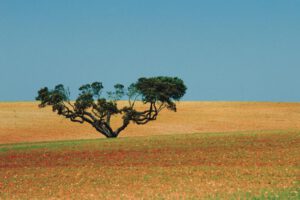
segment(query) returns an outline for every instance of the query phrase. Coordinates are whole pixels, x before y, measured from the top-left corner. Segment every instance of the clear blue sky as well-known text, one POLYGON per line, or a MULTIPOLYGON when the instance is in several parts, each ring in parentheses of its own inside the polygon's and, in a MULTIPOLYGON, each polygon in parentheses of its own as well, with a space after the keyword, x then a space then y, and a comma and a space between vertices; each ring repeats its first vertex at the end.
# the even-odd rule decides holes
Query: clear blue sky
POLYGON ((46 86, 52 87, 59 83, 69 86, 73 95, 77 94, 77 89, 81 84, 101 80, 108 89, 115 83, 129 84, 142 76, 168 75, 181 77, 187 84, 188 90, 184 100, 220 100, 251 101, 300 101, 300 1, 294 0, 225 0, 153 0, 149 1, 137 0, 80 0, 18 0, 0 0, 0 101, 33 100, 39 88, 46 86))

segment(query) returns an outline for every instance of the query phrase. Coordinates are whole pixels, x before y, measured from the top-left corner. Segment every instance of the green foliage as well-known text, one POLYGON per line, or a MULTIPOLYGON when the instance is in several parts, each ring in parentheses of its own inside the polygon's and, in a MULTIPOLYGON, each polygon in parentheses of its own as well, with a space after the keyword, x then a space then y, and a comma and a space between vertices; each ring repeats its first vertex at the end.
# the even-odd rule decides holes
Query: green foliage
POLYGON ((116 137, 131 121, 137 124, 145 124, 152 120, 155 120, 158 114, 163 108, 167 108, 176 111, 176 106, 174 101, 178 101, 185 94, 186 88, 182 80, 176 77, 172 77, 158 76, 160 77, 144 78, 140 78, 137 82, 130 85, 127 89, 121 84, 116 84, 114 87, 114 91, 107 92, 108 98, 101 97, 103 86, 101 82, 94 82, 90 84, 82 85, 79 89, 80 92, 74 104, 71 103, 69 97, 70 96, 69 91, 61 84, 57 85, 52 91, 45 87, 39 90, 36 99, 41 102, 39 107, 52 106, 53 111, 68 118, 72 121, 81 123, 86 122, 90 124, 107 137, 116 137), (114 131, 110 126, 110 120, 111 116, 117 114, 123 114, 123 125, 114 131), (140 96, 144 104, 149 104, 149 109, 142 112, 138 111, 134 108, 134 103, 140 96), (118 108, 117 101, 123 98, 126 94, 129 98, 129 105, 122 108, 118 108))
POLYGON ((96 109, 101 115, 105 115, 107 113, 115 114, 119 113, 119 111, 117 107, 117 103, 115 102, 105 100, 107 99, 102 98, 100 99, 98 99, 96 105, 94 105, 94 109, 96 109))
POLYGON ((69 99, 69 91, 65 89, 63 85, 61 84, 60 84, 56 86, 55 87, 53 90, 50 90, 46 87, 43 88, 38 91, 38 95, 36 98, 36 100, 41 101, 40 107, 44 107, 48 105, 56 105, 61 103, 64 101, 68 101, 69 99))
POLYGON ((113 92, 107 92, 108 96, 108 99, 111 99, 112 101, 116 101, 121 99, 125 94, 124 85, 121 84, 118 84, 114 85, 114 87, 115 91, 113 92))
POLYGON ((144 78, 140 78, 136 84, 135 85, 137 89, 143 96, 145 101, 154 101, 158 100, 164 102, 171 100, 180 100, 180 98, 184 95, 186 91, 186 87, 181 79, 177 78, 160 76, 161 77, 144 78))
POLYGON ((81 91, 80 95, 85 94, 89 94, 93 96, 91 97, 98 98, 99 98, 101 94, 101 92, 103 88, 103 86, 101 82, 93 82, 92 84, 88 84, 82 85, 79 89, 79 91, 81 91))
POLYGON ((187 89, 182 80, 176 77, 172 77, 158 76, 160 77, 144 78, 140 78, 135 85, 136 90, 142 95, 142 100, 145 102, 154 102, 159 101, 163 103, 167 103, 169 109, 174 110, 176 110, 176 107, 173 101, 176 100, 178 101, 185 94, 186 90, 187 89))
POLYGON ((87 93, 83 92, 85 93, 80 94, 76 100, 75 103, 75 108, 78 110, 82 110, 80 111, 86 110, 86 109, 91 107, 92 106, 94 102, 93 95, 91 93, 87 93))

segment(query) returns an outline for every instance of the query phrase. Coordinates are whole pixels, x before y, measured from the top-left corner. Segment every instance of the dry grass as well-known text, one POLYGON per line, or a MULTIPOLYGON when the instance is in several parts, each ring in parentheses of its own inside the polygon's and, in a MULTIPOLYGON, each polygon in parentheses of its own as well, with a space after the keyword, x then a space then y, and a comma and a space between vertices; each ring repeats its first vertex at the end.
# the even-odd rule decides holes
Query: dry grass
MULTIPOLYGON (((218 132, 243 131, 252 130, 300 130, 300 103, 263 103, 219 102, 180 102, 178 105, 178 113, 167 111, 163 112, 158 118, 158 120, 143 126, 139 126, 131 124, 125 131, 121 133, 121 137, 133 136, 154 135, 174 134, 181 133, 218 132)), ((37 103, 29 102, 20 102, 16 103, 0 103, 0 144, 8 143, 59 140, 100 138, 103 137, 87 124, 76 124, 52 113, 51 108, 39 109, 37 103)))
POLYGON ((200 199, 218 196, 222 199, 239 198, 258 195, 268 196, 268 193, 273 193, 277 199, 299 199, 299 166, 300 138, 299 132, 262 132, 203 134, 195 134, 123 138, 109 140, 103 139, 97 140, 5 145, 0 145, 0 199, 111 199, 200 199), (280 196, 280 191, 286 192, 284 196, 280 196))

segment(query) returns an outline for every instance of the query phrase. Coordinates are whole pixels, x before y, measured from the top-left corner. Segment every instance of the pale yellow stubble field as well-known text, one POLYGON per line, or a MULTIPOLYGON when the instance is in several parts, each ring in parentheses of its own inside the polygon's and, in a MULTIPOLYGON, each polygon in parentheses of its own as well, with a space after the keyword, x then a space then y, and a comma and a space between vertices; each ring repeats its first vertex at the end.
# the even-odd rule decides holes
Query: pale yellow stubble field
MULTIPOLYGON (((159 115, 157 120, 144 125, 140 125, 130 124, 128 128, 121 133, 120 137, 171 134, 209 132, 249 131, 264 130, 300 130, 300 103, 281 103, 249 102, 178 102, 178 112, 164 111, 159 115)), ((40 141, 99 138, 103 136, 87 124, 80 124, 72 122, 52 112, 50 108, 39 109, 37 102, 4 102, 0 104, 0 143, 33 142, 40 141)), ((113 125, 121 121, 117 120, 113 125)), ((119 104, 124 104, 124 101, 119 104)))

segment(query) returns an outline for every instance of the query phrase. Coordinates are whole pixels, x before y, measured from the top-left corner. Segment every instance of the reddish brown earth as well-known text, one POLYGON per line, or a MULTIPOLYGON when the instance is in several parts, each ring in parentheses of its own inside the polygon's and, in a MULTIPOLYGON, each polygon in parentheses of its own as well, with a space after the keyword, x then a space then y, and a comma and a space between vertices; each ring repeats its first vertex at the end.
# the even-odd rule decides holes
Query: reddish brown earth
POLYGON ((2 145, 0 155, 0 198, 15 199, 41 198, 76 199, 138 199, 142 197, 146 199, 189 199, 193 198, 197 199, 212 196, 221 196, 223 200, 235 196, 240 198, 247 192, 252 195, 260 195, 262 190, 276 194, 282 190, 288 190, 291 197, 295 196, 296 189, 299 185, 300 145, 300 136, 298 132, 261 132, 249 133, 199 134, 128 138, 122 138, 115 140, 96 140, 72 142, 38 143, 18 145, 2 145))

